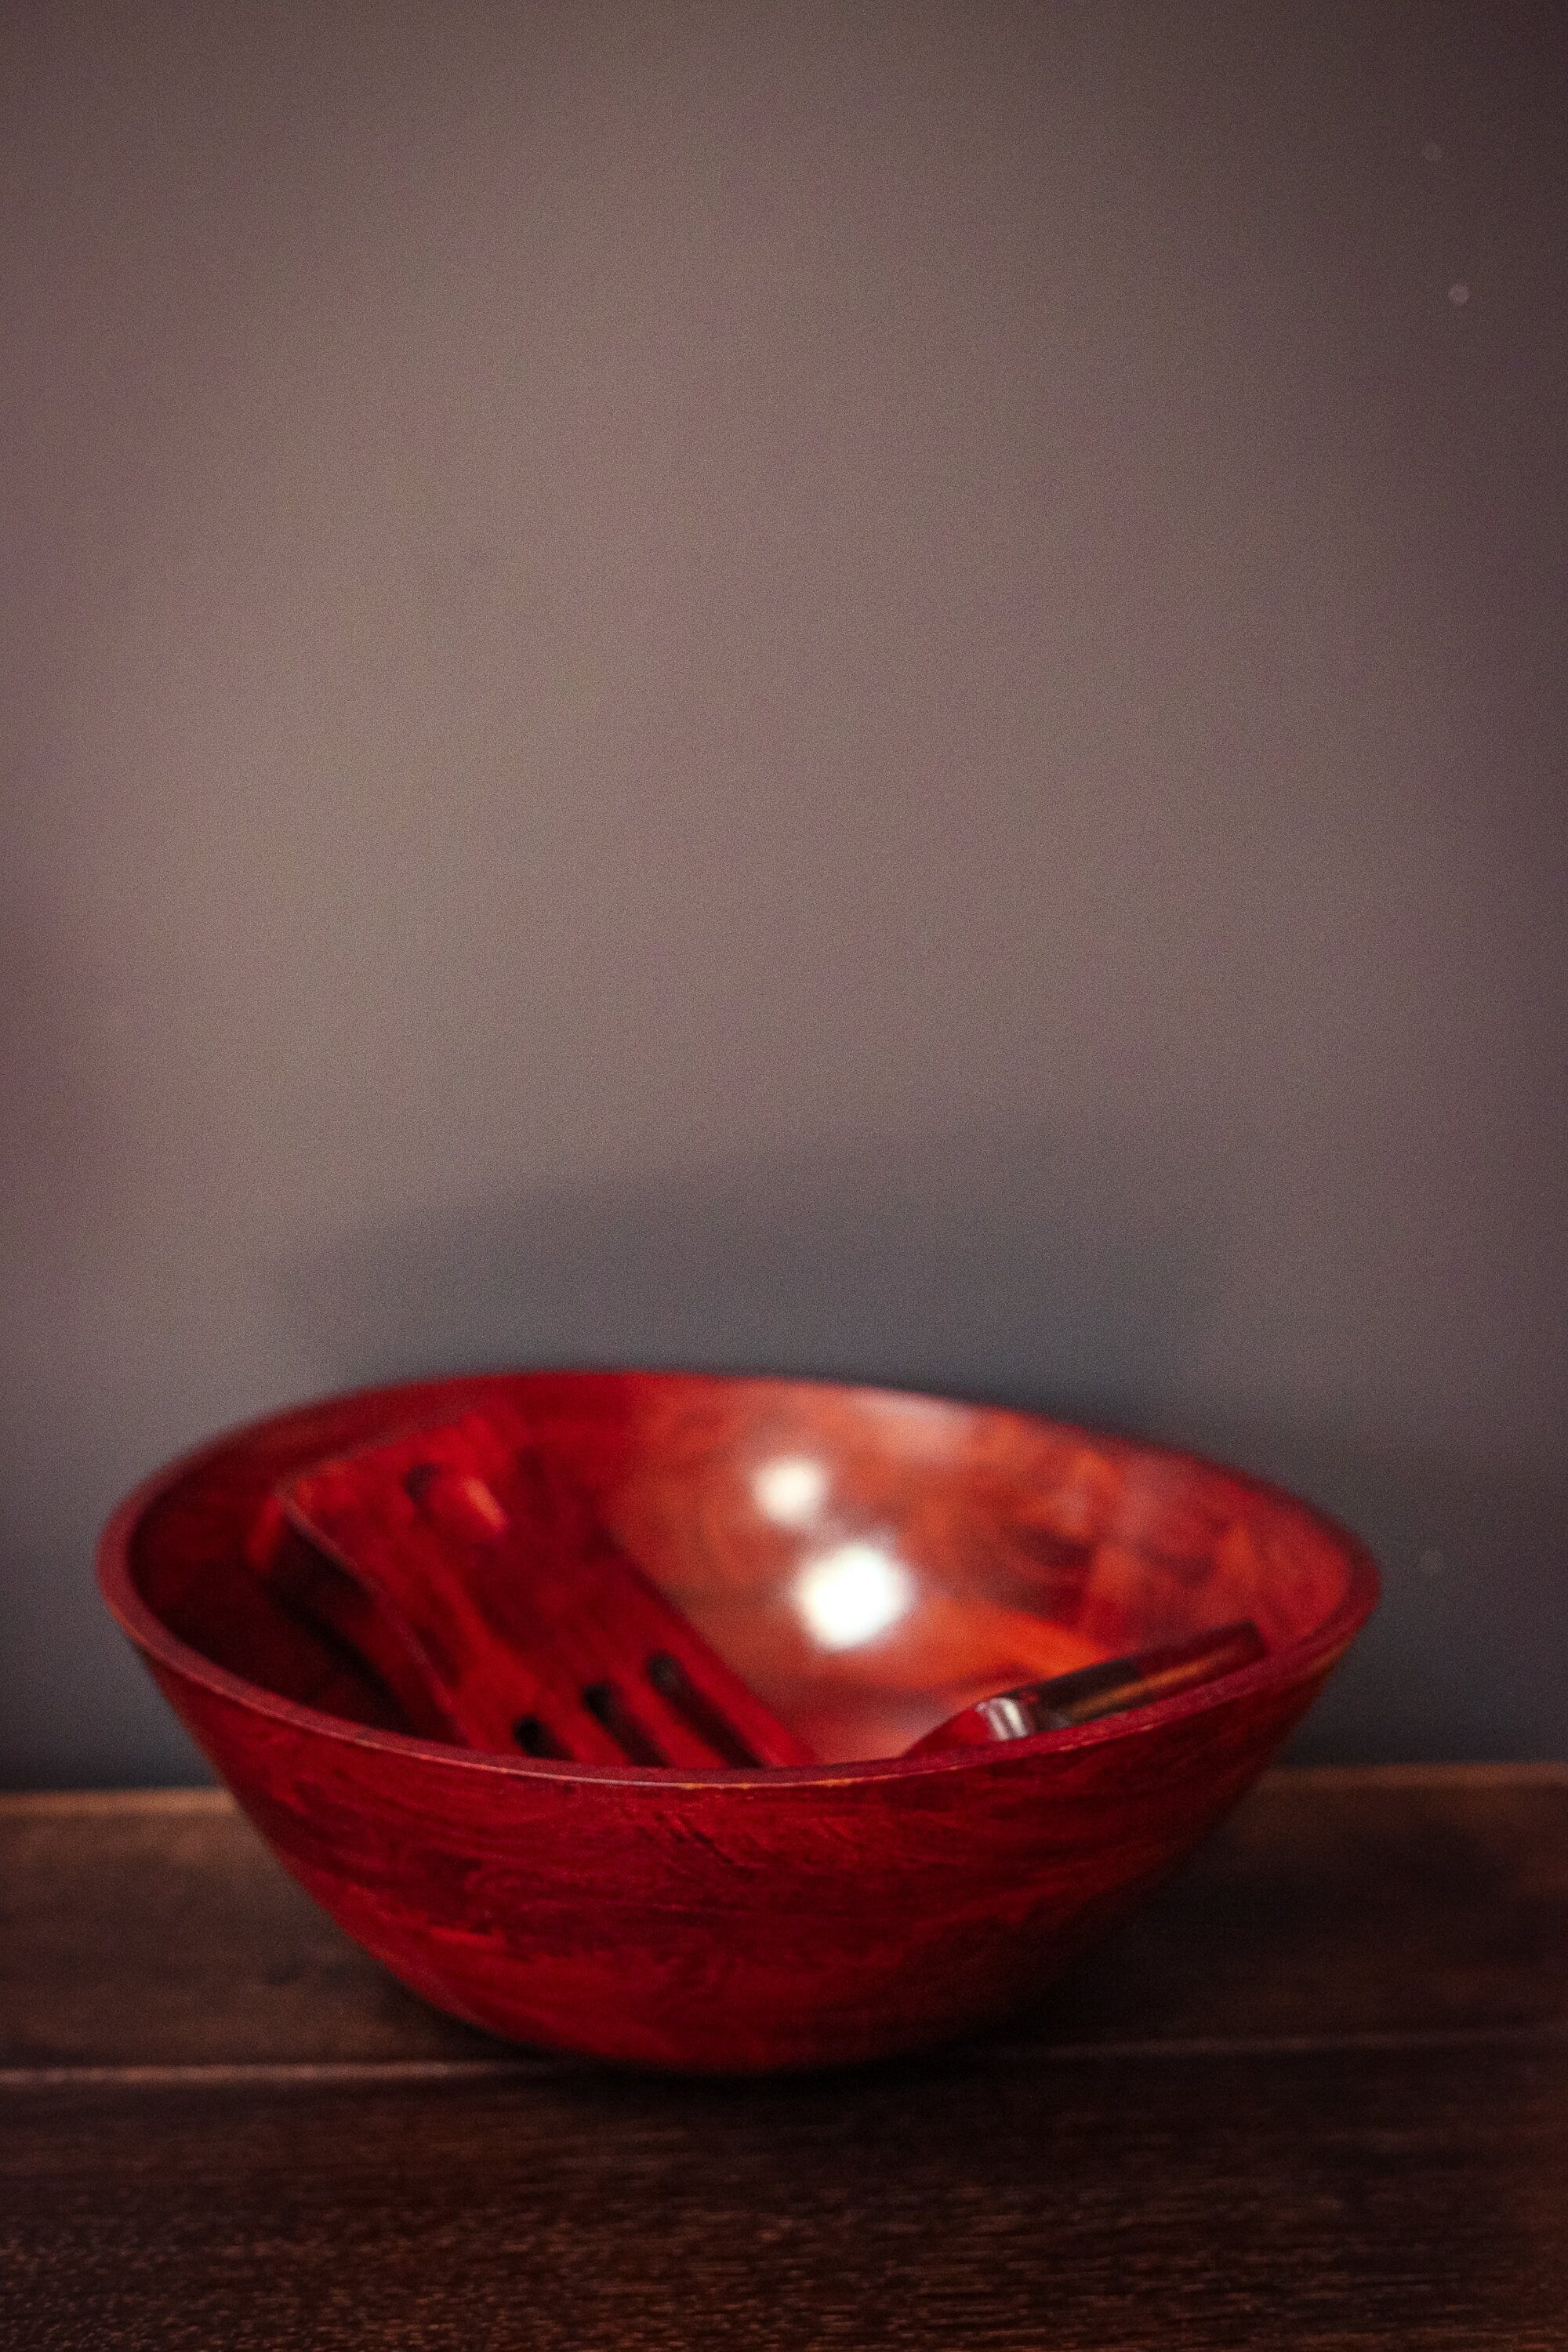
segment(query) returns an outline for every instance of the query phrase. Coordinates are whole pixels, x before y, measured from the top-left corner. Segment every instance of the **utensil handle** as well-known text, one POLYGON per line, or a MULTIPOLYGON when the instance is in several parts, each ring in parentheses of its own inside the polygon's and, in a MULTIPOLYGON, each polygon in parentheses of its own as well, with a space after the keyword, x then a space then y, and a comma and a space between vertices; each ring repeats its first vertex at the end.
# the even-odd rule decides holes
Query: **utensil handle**
POLYGON ((1016 1688, 976 1702, 944 1721, 906 1752, 915 1756, 1012 1740, 1071 1727, 1160 1700, 1255 1664, 1267 1654, 1267 1646, 1252 1621, 1238 1621, 1178 1643, 1146 1649, 1016 1688))

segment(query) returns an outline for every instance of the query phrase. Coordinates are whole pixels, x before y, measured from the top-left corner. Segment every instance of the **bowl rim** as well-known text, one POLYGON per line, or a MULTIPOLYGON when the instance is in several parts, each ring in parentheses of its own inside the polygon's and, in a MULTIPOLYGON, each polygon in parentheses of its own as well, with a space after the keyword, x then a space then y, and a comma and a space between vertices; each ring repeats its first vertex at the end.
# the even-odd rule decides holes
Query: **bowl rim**
POLYGON ((1367 1546, 1343 1525, 1289 1489, 1202 1454, 1032 1409, 888 1383, 794 1373, 611 1364, 503 1367, 331 1391, 227 1425, 153 1470, 118 1502, 97 1540, 95 1565, 100 1593, 121 1629, 145 1658, 233 1706, 320 1738, 443 1768, 522 1782, 623 1786, 656 1796, 687 1787, 755 1791, 913 1778, 1003 1765, 1138 1738, 1241 1697, 1290 1686, 1332 1667, 1365 1625, 1381 1598, 1381 1573, 1367 1546), (1339 1604, 1309 1633, 1255 1664, 1191 1689, 1087 1723, 989 1746, 785 1767, 679 1768, 585 1763, 482 1751, 354 1722, 272 1692, 216 1663, 174 1633, 142 1597, 132 1573, 130 1555, 149 1510, 190 1476, 262 1432, 310 1422, 329 1409, 482 1391, 499 1382, 579 1378, 789 1386, 952 1406, 963 1412, 1008 1414, 1092 1445, 1105 1445, 1227 1481, 1303 1518, 1335 1545, 1344 1561, 1347 1585, 1339 1604))

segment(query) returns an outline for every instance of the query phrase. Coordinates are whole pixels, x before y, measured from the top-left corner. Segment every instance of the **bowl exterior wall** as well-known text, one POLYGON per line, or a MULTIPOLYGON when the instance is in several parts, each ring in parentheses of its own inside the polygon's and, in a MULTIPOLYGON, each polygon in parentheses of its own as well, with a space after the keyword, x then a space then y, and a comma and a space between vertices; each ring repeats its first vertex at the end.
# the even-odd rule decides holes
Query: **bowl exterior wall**
POLYGON ((919 2048, 1005 2014, 1037 1992, 1232 1807, 1311 1701, 1332 1660, 1314 1660, 1300 1676, 1139 1727, 1127 1724, 916 1771, 754 1780, 587 1777, 445 1758, 256 1710, 149 1655, 158 1684, 274 1852, 310 1895, 408 1987, 440 2008, 512 2040, 663 2068, 742 2074, 840 2063, 919 2048))

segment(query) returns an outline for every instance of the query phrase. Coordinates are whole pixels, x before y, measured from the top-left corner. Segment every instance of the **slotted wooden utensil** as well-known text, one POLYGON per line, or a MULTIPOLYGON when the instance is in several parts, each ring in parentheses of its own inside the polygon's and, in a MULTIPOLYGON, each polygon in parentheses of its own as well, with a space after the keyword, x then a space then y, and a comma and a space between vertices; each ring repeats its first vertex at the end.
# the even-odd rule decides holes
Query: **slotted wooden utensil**
POLYGON ((323 1463, 284 1486, 262 1569, 274 1588, 359 1653, 393 1691, 416 1727, 474 1748, 585 1762, 717 1768, 811 1763, 812 1752, 754 1696, 616 1544, 583 1496, 526 1434, 495 1413, 479 1413, 323 1463))

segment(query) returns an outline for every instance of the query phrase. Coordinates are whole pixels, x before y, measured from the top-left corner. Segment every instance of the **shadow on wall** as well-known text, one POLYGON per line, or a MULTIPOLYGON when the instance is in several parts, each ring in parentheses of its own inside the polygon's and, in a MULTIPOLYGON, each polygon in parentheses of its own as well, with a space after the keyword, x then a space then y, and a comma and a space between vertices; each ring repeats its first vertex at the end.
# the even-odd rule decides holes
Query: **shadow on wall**
POLYGON ((1384 1570, 1384 1605, 1289 1750, 1290 1761, 1487 1760, 1568 1758, 1568 1713, 1562 1670, 1568 1654, 1568 1477, 1553 1483, 1511 1466, 1445 1452, 1322 1430, 1267 1428, 1217 1412, 1181 1432, 1188 1441, 1305 1496, 1361 1535, 1384 1570))
POLYGON ((1212 1167, 1110 1131, 1067 1153, 1039 1135, 942 1137, 715 1174, 618 1181, 403 1221, 291 1270, 286 1306, 325 1389, 495 1364, 630 1362, 859 1378, 1039 1408, 1209 1451, 1301 1492, 1363 1534, 1386 1570, 1384 1609, 1293 1747, 1298 1759, 1556 1755, 1565 1747, 1559 1661, 1568 1654, 1568 1495, 1502 1466, 1377 1442, 1376 1433, 1273 1425, 1245 1410, 1247 1330, 1219 1331, 1226 1218, 1212 1167), (1225 1396, 1193 1367, 1226 1360, 1225 1396))
POLYGON ((1176 1199, 1152 1221, 1149 1168, 1110 1138, 1070 1158, 1039 1137, 947 1137, 736 1168, 543 1192, 458 1214, 444 1210, 401 1222, 302 1268, 290 1285, 293 1309, 331 1386, 491 1362, 638 1363, 820 1373, 1034 1402, 1045 1397, 1115 1423, 1138 1423, 1208 1317, 1215 1241, 1176 1199))

